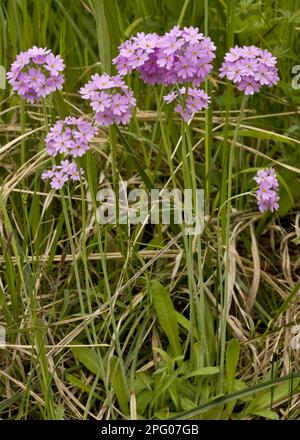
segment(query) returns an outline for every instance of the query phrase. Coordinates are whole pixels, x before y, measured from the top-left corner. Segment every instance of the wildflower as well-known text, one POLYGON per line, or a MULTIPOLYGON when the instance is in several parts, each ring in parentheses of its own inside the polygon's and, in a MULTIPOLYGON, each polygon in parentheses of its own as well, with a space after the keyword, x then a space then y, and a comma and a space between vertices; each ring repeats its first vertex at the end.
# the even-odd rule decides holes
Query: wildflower
POLYGON ((108 94, 104 92, 98 93, 99 92, 94 92, 92 96, 92 103, 91 105, 94 111, 98 112, 102 112, 106 109, 104 108, 109 108, 111 104, 111 102, 110 98, 108 94))
POLYGON ((184 27, 183 34, 185 41, 191 44, 195 44, 196 43, 203 38, 203 34, 199 33, 199 31, 198 27, 195 28, 191 26, 192 27, 186 28, 188 27, 184 27))
POLYGON ((234 82, 237 86, 238 90, 244 91, 247 96, 258 92, 263 85, 270 87, 278 83, 279 80, 278 71, 275 65, 277 60, 269 51, 261 49, 255 46, 245 46, 241 47, 235 46, 225 55, 225 59, 220 69, 219 74, 220 78, 226 78, 234 82))
POLYGON ((68 117, 66 119, 57 121, 55 125, 51 127, 49 132, 45 138, 48 155, 55 156, 59 153, 63 153, 68 154, 74 157, 82 157, 89 148, 89 143, 93 138, 97 130, 88 122, 83 120, 82 118, 68 117))
POLYGON ((65 66, 63 60, 59 55, 55 56, 51 51, 45 48, 39 48, 35 46, 25 52, 20 52, 11 66, 11 70, 7 74, 8 82, 21 97, 29 102, 33 103, 40 100, 41 97, 44 97, 56 90, 61 90, 64 79, 63 71, 65 66))
POLYGON ((63 61, 59 55, 55 56, 53 53, 49 53, 45 58, 45 69, 48 70, 51 74, 51 75, 56 77, 58 76, 60 71, 63 71, 65 66, 64 65, 63 61))
POLYGON ((113 123, 122 124, 128 124, 131 118, 132 111, 136 104, 136 101, 131 90, 128 87, 120 76, 111 76, 104 74, 100 76, 97 74, 92 76, 90 81, 85 86, 80 89, 80 93, 83 99, 86 99, 91 101, 90 105, 95 112, 95 118, 98 124, 108 126, 113 123))
POLYGON ((191 119, 194 113, 203 109, 207 107, 210 101, 209 96, 201 89, 193 88, 189 87, 186 94, 186 88, 182 87, 178 93, 174 91, 171 92, 163 98, 167 104, 168 104, 177 99, 178 103, 175 107, 175 112, 179 113, 183 118, 186 122, 191 119))
POLYGON ((254 178, 254 179, 259 186, 256 193, 258 204, 259 209, 262 213, 269 210, 274 213, 274 210, 278 210, 279 206, 278 201, 279 201, 278 190, 279 184, 275 172, 273 168, 259 170, 254 178))
POLYGON ((167 95, 166 95, 163 97, 164 101, 168 104, 175 100, 177 98, 178 94, 177 92, 173 91, 171 92, 167 95))
POLYGON ((119 46, 119 54, 113 61, 117 68, 120 75, 124 75, 134 70, 138 71, 143 81, 150 84, 156 84, 161 83, 165 85, 169 85, 177 83, 181 84, 187 81, 191 82, 194 86, 198 86, 212 70, 212 62, 215 57, 214 52, 216 48, 210 38, 204 36, 200 33, 198 28, 191 27, 182 29, 175 25, 169 32, 162 36, 155 34, 146 34, 142 33, 129 39, 119 46))
POLYGON ((53 189, 61 189, 64 185, 64 184, 70 180, 73 181, 80 181, 80 177, 83 173, 83 169, 78 169, 76 164, 74 161, 64 160, 60 162, 60 165, 54 165, 51 170, 45 171, 41 176, 43 180, 51 180, 50 184, 53 189))

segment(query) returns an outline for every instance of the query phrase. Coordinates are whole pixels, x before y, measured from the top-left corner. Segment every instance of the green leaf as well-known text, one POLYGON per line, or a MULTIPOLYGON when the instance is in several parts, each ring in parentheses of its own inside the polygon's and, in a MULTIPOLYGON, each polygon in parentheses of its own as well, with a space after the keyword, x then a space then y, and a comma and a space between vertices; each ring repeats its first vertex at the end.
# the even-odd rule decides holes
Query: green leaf
POLYGON ((94 59, 95 55, 95 54, 92 49, 88 39, 86 39, 80 28, 81 27, 78 27, 74 20, 68 11, 63 4, 64 3, 60 0, 55 0, 56 3, 61 10, 62 12, 62 16, 64 15, 70 24, 72 28, 80 40, 84 48, 86 48, 90 54, 94 59))
MULTIPOLYGON (((236 370, 238 363, 240 355, 240 345, 238 339, 231 339, 227 345, 226 354, 226 378, 227 392, 229 393, 235 390, 235 380, 236 370)), ((229 416, 235 407, 236 401, 232 401, 227 404, 226 411, 229 416)))
POLYGON ((176 313, 168 291, 157 281, 153 281, 150 285, 150 290, 154 307, 159 323, 166 335, 170 344, 171 349, 174 357, 181 356, 182 353, 179 336, 179 332, 176 313))
POLYGON ((274 389, 273 393, 269 390, 260 392, 249 404, 244 410, 243 415, 244 416, 255 414, 259 411, 267 409, 274 403, 287 399, 291 393, 291 386, 293 386, 293 391, 299 388, 300 380, 295 379, 292 383, 285 383, 278 386, 274 389))
MULTIPOLYGON (((178 324, 188 332, 189 332, 190 326, 190 320, 185 317, 180 313, 176 311, 175 312, 177 318, 178 324)), ((195 325, 194 328, 194 330, 195 338, 199 340, 200 338, 198 329, 195 325)))
POLYGON ((119 361, 114 355, 111 359, 111 366, 110 364, 111 372, 111 384, 114 391, 116 395, 121 410, 125 415, 129 414, 129 404, 128 406, 129 399, 129 395, 128 390, 124 381, 121 370, 119 361))
POLYGON ((178 374, 177 371, 174 372, 168 375, 163 375, 160 379, 155 390, 154 397, 152 403, 153 404, 155 403, 164 392, 169 392, 171 386, 177 379, 178 374))
POLYGON ((277 420, 279 419, 279 415, 275 412, 271 410, 265 409, 266 410, 261 410, 253 412, 252 414, 255 415, 266 418, 266 419, 271 420, 277 420))
MULTIPOLYGON (((92 389, 77 377, 71 374, 66 374, 66 380, 77 387, 78 389, 83 391, 89 394, 91 393, 92 389)), ((94 393, 94 397, 98 399, 98 400, 102 400, 100 396, 96 393, 94 393)))
POLYGON ((184 411, 185 410, 190 410, 194 409, 197 405, 192 401, 186 397, 181 397, 180 400, 181 405, 184 411))
POLYGON ((228 344, 227 346, 226 355, 226 369, 227 377, 226 375, 227 385, 227 391, 230 392, 233 390, 234 381, 235 379, 236 369, 238 364, 240 353, 240 345, 238 340, 236 339, 231 339, 228 344))
POLYGON ((96 25, 97 37, 98 48, 99 52, 99 56, 101 63, 101 68, 102 72, 111 73, 111 45, 109 31, 109 27, 105 11, 105 0, 94 0, 94 13, 96 25))
POLYGON ((220 370, 219 367, 205 367, 198 369, 186 375, 185 378, 188 378, 196 376, 206 376, 218 374, 220 370))
POLYGON ((146 389, 142 391, 137 395, 137 411, 140 415, 144 414, 147 407, 152 401, 154 396, 154 394, 152 390, 146 390, 146 389))
POLYGON ((131 23, 128 26, 124 32, 124 35, 126 38, 130 38, 132 34, 133 34, 136 27, 143 22, 143 18, 141 17, 139 17, 136 19, 131 23))
MULTIPOLYGON (((288 137, 283 135, 254 127, 247 127, 250 129, 243 129, 239 130, 239 136, 250 137, 261 139, 271 140, 279 142, 293 146, 296 144, 294 143, 300 144, 300 141, 288 137)), ((235 131, 229 131, 228 134, 233 136, 234 132, 235 131)))
POLYGON ((2 400, 0 404, 0 414, 2 414, 7 408, 11 408, 22 396, 22 392, 16 392, 16 393, 12 395, 12 397, 2 400))
MULTIPOLYGON (((98 375, 100 367, 98 357, 97 355, 91 348, 87 347, 73 347, 72 350, 73 354, 77 361, 84 365, 89 371, 95 375, 98 375)), ((103 380, 104 376, 101 372, 100 378, 103 380)))
POLYGON ((251 396, 256 394, 263 390, 269 390, 281 384, 288 384, 289 387, 292 381, 294 384, 296 379, 300 379, 300 373, 296 373, 286 376, 282 377, 268 381, 264 381, 260 383, 253 386, 249 387, 244 390, 237 391, 226 395, 222 395, 207 403, 205 403, 192 410, 180 413, 173 417, 172 416, 172 420, 186 420, 199 415, 207 412, 212 409, 230 402, 234 401, 238 399, 243 400, 243 398, 251 396))
POLYGON ((286 215, 290 208, 294 207, 294 198, 289 185, 293 185, 293 182, 296 186, 297 184, 297 180, 293 175, 294 179, 293 177, 290 182, 287 182, 282 175, 277 172, 277 176, 279 181, 283 188, 281 188, 280 195, 279 209, 278 212, 280 216, 286 215))
POLYGON ((127 152, 130 157, 130 159, 134 164, 144 182, 146 187, 150 192, 153 187, 154 189, 154 185, 152 181, 146 173, 143 167, 138 159, 136 154, 127 140, 122 133, 118 126, 116 126, 116 129, 122 141, 123 145, 127 151, 127 152))
POLYGON ((62 92, 56 91, 53 95, 55 107, 58 112, 61 119, 63 119, 70 115, 70 112, 68 107, 63 98, 62 92))

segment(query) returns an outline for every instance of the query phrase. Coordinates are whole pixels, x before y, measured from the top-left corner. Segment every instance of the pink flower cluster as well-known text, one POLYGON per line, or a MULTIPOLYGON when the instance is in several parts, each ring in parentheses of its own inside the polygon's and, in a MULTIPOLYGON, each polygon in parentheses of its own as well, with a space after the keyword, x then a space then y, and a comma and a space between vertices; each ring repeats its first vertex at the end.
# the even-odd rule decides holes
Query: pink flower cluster
POLYGON ((175 112, 179 113, 183 118, 187 122, 192 117, 194 113, 203 109, 207 107, 210 101, 210 97, 201 89, 193 88, 189 87, 186 92, 186 87, 182 87, 179 92, 173 91, 164 97, 165 102, 168 104, 175 100, 179 101, 175 108, 175 112))
POLYGON ((96 112, 95 117, 96 121, 101 125, 108 126, 113 123, 120 124, 128 124, 132 115, 132 111, 136 104, 136 100, 133 95, 133 91, 128 87, 120 76, 109 76, 108 74, 96 75, 92 75, 91 79, 85 86, 80 89, 80 93, 83 99, 90 100, 92 109, 96 112))
MULTIPOLYGON (((70 155, 74 158, 83 156, 89 148, 89 144, 93 139, 97 131, 90 123, 80 118, 68 117, 64 120, 59 120, 51 128, 45 139, 47 151, 49 155, 54 156, 58 154, 70 155)), ((48 170, 42 174, 42 179, 45 180, 51 179, 51 187, 55 189, 60 189, 68 180, 76 181, 80 181, 80 174, 84 174, 82 169, 78 170, 76 163, 73 161, 65 160, 58 166, 53 166, 51 170, 48 170)))
POLYGON ((32 103, 39 100, 41 97, 45 97, 55 90, 61 90, 64 80, 64 76, 61 72, 63 71, 65 66, 63 60, 59 55, 55 56, 51 51, 44 48, 39 48, 35 46, 25 52, 20 52, 11 66, 11 70, 7 74, 8 81, 16 92, 23 98, 32 103))
POLYGON ((145 83, 156 84, 161 83, 165 85, 169 85, 177 83, 192 82, 194 86, 198 86, 212 70, 212 62, 215 57, 214 52, 216 48, 210 37, 204 37, 202 33, 199 33, 199 29, 192 27, 181 29, 176 25, 169 32, 162 36, 153 33, 151 34, 139 33, 119 46, 119 54, 113 61, 117 68, 120 75, 124 75, 136 69, 145 83))
POLYGON ((88 122, 80 118, 68 117, 64 120, 59 120, 51 128, 45 139, 48 155, 55 156, 59 153, 63 153, 68 154, 74 157, 82 157, 89 148, 89 142, 91 142, 97 130, 88 122))
POLYGON ((278 190, 279 184, 275 172, 273 168, 259 170, 254 178, 257 183, 259 187, 256 194, 258 201, 258 205, 259 209, 262 213, 269 210, 273 212, 279 208, 278 201, 279 201, 278 190))
POLYGON ((76 163, 73 161, 65 160, 61 161, 60 165, 54 165, 51 170, 45 171, 41 176, 43 180, 52 179, 50 184, 53 189, 61 189, 66 182, 70 180, 73 181, 80 181, 80 174, 84 174, 82 169, 78 170, 76 163))
POLYGON ((236 46, 230 49, 230 52, 225 55, 225 60, 220 69, 220 76, 221 78, 225 77, 235 83, 239 91, 244 91, 246 95, 251 95, 259 91, 262 86, 266 85, 270 87, 278 83, 279 80, 278 71, 275 66, 277 61, 271 52, 259 48, 255 46, 246 46, 240 47, 236 46))

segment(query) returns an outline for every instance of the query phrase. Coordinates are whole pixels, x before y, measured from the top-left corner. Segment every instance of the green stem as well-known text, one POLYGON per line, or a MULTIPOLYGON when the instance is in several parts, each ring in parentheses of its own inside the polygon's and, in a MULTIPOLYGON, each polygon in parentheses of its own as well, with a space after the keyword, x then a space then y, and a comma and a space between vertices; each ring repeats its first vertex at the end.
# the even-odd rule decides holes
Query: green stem
POLYGON ((44 98, 42 98, 42 102, 44 118, 45 122, 46 130, 47 134, 49 131, 48 114, 47 110, 46 101, 44 98))
MULTIPOLYGON (((189 334, 185 350, 187 349, 189 343, 192 348, 194 341, 195 329, 197 325, 197 310, 200 310, 197 306, 197 287, 194 275, 193 246, 193 236, 187 234, 185 222, 183 222, 183 240, 186 256, 186 260, 188 279, 188 283, 190 298, 190 323, 189 334)), ((195 203, 195 181, 194 160, 191 143, 187 141, 186 135, 187 125, 183 120, 182 123, 181 133, 182 141, 182 159, 183 173, 184 189, 192 189, 193 195, 193 200, 195 203), (189 157, 188 158, 187 145, 188 143, 189 152, 189 157)))
MULTIPOLYGON (((227 197, 227 180, 229 144, 228 139, 228 135, 230 127, 230 113, 232 98, 232 85, 230 81, 227 82, 226 101, 226 110, 225 119, 224 136, 224 140, 222 146, 222 178, 220 200, 221 206, 226 201, 227 197)), ((234 45, 234 18, 235 0, 229 0, 227 10, 227 51, 234 45)), ((222 244, 225 245, 226 239, 226 211, 222 209, 222 227, 221 231, 222 235, 222 244)))
POLYGON ((191 0, 185 0, 185 2, 182 8, 178 22, 178 26, 181 26, 186 10, 188 5, 190 1, 191 0))
POLYGON ((232 190, 233 160, 235 148, 238 137, 240 125, 242 120, 247 100, 247 96, 244 94, 239 115, 235 129, 232 142, 230 145, 228 168, 227 193, 226 227, 226 252, 225 256, 224 279, 224 293, 221 297, 221 317, 220 340, 220 392, 223 392, 224 388, 224 379, 225 357, 226 335, 227 322, 229 310, 228 311, 229 283, 229 254, 230 232, 230 218, 231 212, 232 190))
MULTIPOLYGON (((23 99, 20 100, 21 119, 21 134, 22 136, 25 132, 26 117, 25 112, 25 104, 23 99)), ((26 161, 25 148, 25 139, 22 139, 21 142, 21 166, 24 165, 25 161, 26 161)))
MULTIPOLYGON (((205 110, 205 195, 206 209, 208 216, 210 212, 211 181, 211 155, 212 133, 212 107, 208 106, 205 110)), ((208 8, 208 0, 205 0, 204 10, 205 12, 204 17, 204 29, 205 35, 208 35, 208 15, 209 17, 208 8)), ((211 94, 211 87, 210 80, 206 78, 205 83, 205 91, 209 97, 211 94)))
MULTIPOLYGON (((202 250, 201 245, 201 232, 194 237, 196 244, 195 248, 197 253, 198 281, 196 285, 195 283, 193 265, 193 255, 192 250, 193 244, 191 239, 190 248, 192 261, 191 270, 193 277, 192 281, 194 294, 195 312, 197 320, 197 327, 199 329, 202 347, 202 351, 200 359, 201 363, 200 367, 205 366, 205 360, 209 361, 209 352, 207 344, 206 331, 205 303, 203 275, 202 250)), ((189 158, 190 160, 190 167, 192 179, 193 197, 193 205, 195 208, 195 215, 204 215, 204 212, 202 213, 198 211, 200 207, 197 206, 197 185, 194 161, 194 153, 192 143, 190 127, 185 123, 185 130, 187 141, 189 158)))

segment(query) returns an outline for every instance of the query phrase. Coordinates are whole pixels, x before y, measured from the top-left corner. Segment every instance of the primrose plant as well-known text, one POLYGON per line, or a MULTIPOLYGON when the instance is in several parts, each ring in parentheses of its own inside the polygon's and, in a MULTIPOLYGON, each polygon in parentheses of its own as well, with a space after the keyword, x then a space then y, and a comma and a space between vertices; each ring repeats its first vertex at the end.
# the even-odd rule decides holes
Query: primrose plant
MULTIPOLYGON (((208 107, 211 99, 200 85, 205 81, 212 72, 216 46, 210 38, 202 34, 197 27, 184 27, 174 26, 171 30, 163 35, 141 32, 122 43, 119 47, 119 53, 113 60, 118 75, 112 76, 105 73, 92 75, 91 79, 79 91, 82 99, 88 101, 94 113, 93 124, 85 118, 68 117, 64 120, 58 120, 51 128, 45 139, 47 153, 53 158, 59 156, 61 161, 42 174, 43 180, 50 180, 52 189, 61 189, 67 181, 79 181, 84 172, 75 161, 84 155, 93 141, 97 132, 96 126, 125 125, 129 124, 136 105, 136 100, 132 91, 126 83, 124 78, 136 70, 144 83, 152 85, 160 84, 164 89, 163 102, 167 104, 174 103, 174 111, 182 117, 185 122, 190 121, 196 112, 208 107)), ((61 90, 64 80, 64 62, 59 55, 54 55, 50 49, 34 47, 18 54, 7 75, 8 81, 21 98, 31 103, 36 102, 57 90, 61 90)), ((259 92, 263 86, 271 87, 279 82, 276 58, 269 51, 253 46, 235 46, 226 54, 219 72, 219 77, 228 79, 246 96, 259 92)), ((259 210, 263 213, 268 210, 272 212, 279 208, 278 183, 274 169, 259 170, 254 180, 260 185, 256 193, 259 210)))

